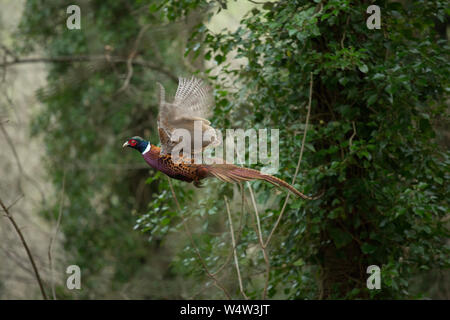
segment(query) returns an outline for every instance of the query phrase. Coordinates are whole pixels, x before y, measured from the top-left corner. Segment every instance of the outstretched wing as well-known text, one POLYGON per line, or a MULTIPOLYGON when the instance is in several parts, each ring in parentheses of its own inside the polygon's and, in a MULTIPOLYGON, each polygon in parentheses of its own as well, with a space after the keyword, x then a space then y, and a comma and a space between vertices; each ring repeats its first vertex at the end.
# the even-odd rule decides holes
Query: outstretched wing
POLYGON ((191 79, 179 78, 179 83, 173 103, 169 103, 165 101, 165 92, 164 88, 160 83, 160 100, 159 98, 160 107, 158 119, 158 129, 161 145, 161 153, 166 154, 170 154, 175 146, 182 147, 184 151, 190 149, 191 155, 200 152, 207 147, 216 146, 220 143, 214 130, 207 119, 211 114, 211 108, 213 104, 213 99, 210 87, 204 84, 202 80, 192 77, 191 79), (188 132, 190 137, 179 138, 183 132, 188 132))
POLYGON ((211 107, 213 104, 213 99, 210 87, 204 84, 202 80, 192 77, 191 79, 179 78, 179 83, 173 104, 177 108, 181 111, 186 112, 188 116, 193 117, 208 118, 211 114, 211 107))

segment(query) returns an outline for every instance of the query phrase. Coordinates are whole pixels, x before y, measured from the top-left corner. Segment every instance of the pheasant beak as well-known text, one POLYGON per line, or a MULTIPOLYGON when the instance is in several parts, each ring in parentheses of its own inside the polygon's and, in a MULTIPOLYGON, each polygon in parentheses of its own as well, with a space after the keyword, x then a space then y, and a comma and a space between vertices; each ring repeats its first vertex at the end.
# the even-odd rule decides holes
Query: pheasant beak
POLYGON ((123 148, 127 147, 128 145, 129 147, 129 144, 127 140, 123 145, 123 148))

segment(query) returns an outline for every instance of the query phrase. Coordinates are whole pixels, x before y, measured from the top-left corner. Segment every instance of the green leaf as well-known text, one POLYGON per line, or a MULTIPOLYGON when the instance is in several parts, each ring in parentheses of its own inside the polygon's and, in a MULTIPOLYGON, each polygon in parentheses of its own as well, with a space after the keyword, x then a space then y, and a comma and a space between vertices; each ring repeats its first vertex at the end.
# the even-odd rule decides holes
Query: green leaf
POLYGON ((378 98, 378 95, 376 94, 374 94, 370 96, 367 101, 368 106, 370 106, 376 102, 378 98))
POLYGON ((442 185, 444 181, 443 178, 435 176, 433 178, 434 181, 441 185, 442 185))
POLYGON ((294 28, 292 29, 288 29, 288 34, 290 37, 298 32, 298 29, 294 28))
POLYGON ((310 143, 305 143, 305 147, 311 151, 314 152, 316 152, 316 150, 312 144, 310 143))
POLYGON ((330 235, 333 240, 337 249, 341 248, 348 244, 352 241, 352 239, 351 235, 344 231, 340 229, 334 227, 330 227, 329 230, 330 235))
POLYGON ((369 70, 367 65, 364 64, 359 66, 359 70, 363 73, 367 73, 368 71, 369 70))
POLYGON ((300 267, 298 266, 303 266, 304 264, 303 258, 302 260, 301 258, 297 260, 292 264, 295 266, 300 267))
POLYGON ((149 8, 149 12, 152 13, 153 13, 159 10, 160 9, 160 5, 156 4, 158 3, 154 3, 150 5, 149 8))
POLYGON ((364 254, 371 254, 375 252, 377 248, 377 247, 365 242, 365 243, 362 244, 361 249, 364 254))

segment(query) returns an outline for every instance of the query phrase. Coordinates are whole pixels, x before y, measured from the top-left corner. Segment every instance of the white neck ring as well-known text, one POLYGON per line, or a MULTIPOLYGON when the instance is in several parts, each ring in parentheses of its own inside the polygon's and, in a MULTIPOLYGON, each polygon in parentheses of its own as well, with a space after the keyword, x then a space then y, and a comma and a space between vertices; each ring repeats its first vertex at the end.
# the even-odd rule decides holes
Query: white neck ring
POLYGON ((150 151, 151 147, 151 145, 149 142, 146 148, 142 153, 143 154, 144 154, 150 151))

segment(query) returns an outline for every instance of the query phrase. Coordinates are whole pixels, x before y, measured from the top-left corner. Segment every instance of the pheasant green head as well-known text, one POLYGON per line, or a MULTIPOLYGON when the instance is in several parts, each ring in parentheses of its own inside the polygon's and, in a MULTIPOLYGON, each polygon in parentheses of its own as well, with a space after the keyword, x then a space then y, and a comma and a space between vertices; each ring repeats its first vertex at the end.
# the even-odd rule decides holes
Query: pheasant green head
POLYGON ((139 152, 144 153, 150 147, 150 143, 142 138, 138 136, 134 136, 126 141, 123 145, 124 149, 125 147, 129 147, 138 150, 139 152))

